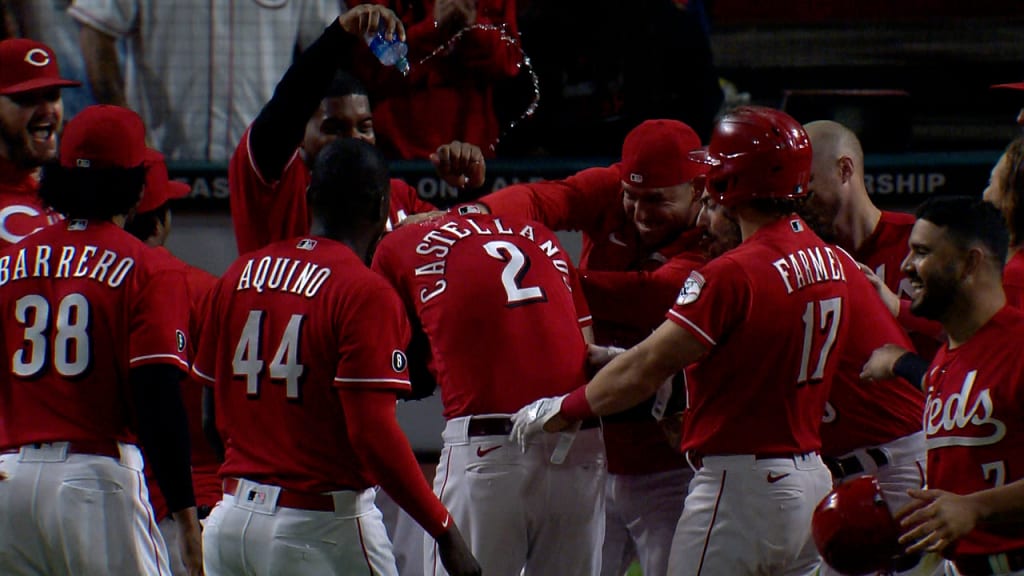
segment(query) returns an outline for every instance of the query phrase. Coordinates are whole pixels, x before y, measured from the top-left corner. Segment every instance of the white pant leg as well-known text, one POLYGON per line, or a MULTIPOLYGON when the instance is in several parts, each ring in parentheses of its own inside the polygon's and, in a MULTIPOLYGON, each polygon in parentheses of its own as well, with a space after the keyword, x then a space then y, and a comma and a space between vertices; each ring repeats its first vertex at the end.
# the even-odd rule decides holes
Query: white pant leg
MULTIPOLYGON (((443 436, 445 444, 434 480, 434 490, 450 512, 485 573, 491 576, 518 576, 522 573, 543 576, 547 574, 592 576, 599 573, 600 553, 604 523, 603 497, 605 469, 603 442, 598 428, 580 431, 565 461, 559 465, 550 464, 550 457, 558 439, 558 435, 544 435, 536 439, 523 454, 505 435, 467 437, 468 418, 456 418, 448 422, 443 436)), ((446 574, 438 558, 434 542, 428 538, 424 544, 424 573, 439 576, 446 574)))
POLYGON ((383 516, 385 526, 392 542, 399 576, 423 576, 423 549, 425 532, 411 516, 399 507, 387 493, 382 490, 377 492, 376 503, 383 516))
POLYGON ((814 507, 831 490, 831 476, 818 455, 781 459, 757 460, 752 456, 704 457, 703 466, 694 477, 673 541, 668 573, 673 576, 803 575, 816 574, 820 563, 811 534, 810 525, 814 507))
POLYGON ((67 454, 66 442, 23 447, 20 454, 0 455, 0 469, 7 477, 0 485, 0 503, 4 512, 0 521, 0 573, 7 575, 43 574, 84 576, 118 574, 143 574, 170 575, 165 545, 154 520, 142 472, 142 456, 135 446, 121 444, 121 458, 82 454, 67 454))
POLYGON ((624 484, 629 477, 620 475, 608 474, 606 479, 605 498, 606 513, 605 518, 605 537, 602 547, 602 555, 601 576, 623 576, 631 564, 637 557, 636 549, 627 527, 627 523, 624 515, 625 509, 620 509, 619 500, 616 496, 620 490, 620 484, 624 484))
MULTIPOLYGON (((278 507, 268 504, 266 511, 255 510, 227 493, 208 518, 203 535, 205 569, 208 576, 240 574, 309 574, 342 576, 364 573, 386 576, 398 576, 394 558, 380 512, 373 503, 374 495, 372 489, 362 492, 336 493, 336 503, 340 498, 346 502, 334 512, 312 511, 278 507)), ((242 494, 247 489, 240 482, 237 494, 242 494)))

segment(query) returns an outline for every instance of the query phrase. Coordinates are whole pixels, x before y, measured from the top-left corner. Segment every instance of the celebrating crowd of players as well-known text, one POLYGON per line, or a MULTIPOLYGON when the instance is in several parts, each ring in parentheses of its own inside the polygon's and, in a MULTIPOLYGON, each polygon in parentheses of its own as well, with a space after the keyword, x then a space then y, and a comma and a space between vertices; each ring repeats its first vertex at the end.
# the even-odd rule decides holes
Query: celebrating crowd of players
MULTIPOLYGON (((863 152, 853 132, 831 121, 801 124, 774 108, 744 107, 724 113, 705 148, 690 126, 671 120, 647 120, 626 136, 620 162, 555 181, 512 186, 442 214, 389 174, 375 143, 367 91, 347 73, 369 30, 404 37, 402 24, 386 7, 363 4, 342 14, 288 69, 271 99, 245 132, 230 162, 231 208, 240 257, 219 279, 185 264, 161 248, 172 225, 167 202, 182 195, 134 112, 114 106, 87 107, 62 133, 61 80, 51 49, 30 39, 0 42, 0 467, 0 573, 9 574, 446 574, 619 576, 637 559, 645 574, 1024 574, 1024 362, 1012 343, 1024 340, 1018 228, 1024 211, 1024 139, 1009 144, 982 197, 931 198, 913 215, 879 211, 865 191, 863 152), (438 386, 444 408, 444 446, 431 491, 395 418, 396 400, 429 396, 438 386), (847 529, 880 505, 899 527, 886 554, 850 554, 883 531, 847 529), (384 524, 378 486, 423 530, 384 524), (585 243, 577 268, 559 243, 554 230, 579 230, 585 243)), ((477 145, 452 141, 430 156, 441 177, 456 186, 483 184, 485 161, 477 145)))

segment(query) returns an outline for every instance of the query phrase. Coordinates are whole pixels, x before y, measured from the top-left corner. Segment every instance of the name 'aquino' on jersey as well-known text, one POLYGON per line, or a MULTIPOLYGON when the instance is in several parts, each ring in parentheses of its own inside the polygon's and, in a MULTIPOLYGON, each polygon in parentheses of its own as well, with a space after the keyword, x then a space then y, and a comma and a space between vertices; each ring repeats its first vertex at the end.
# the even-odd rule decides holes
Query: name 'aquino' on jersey
POLYGON ((135 265, 134 259, 105 248, 100 252, 97 246, 87 245, 83 247, 69 245, 59 246, 55 249, 45 243, 34 246, 25 247, 0 258, 0 287, 10 282, 30 278, 87 278, 114 288, 119 287, 135 265))
POLYGON ((526 224, 512 228, 508 227, 497 217, 490 222, 478 221, 468 217, 465 221, 466 226, 462 226, 457 222, 447 222, 426 233, 415 247, 416 253, 425 256, 434 256, 437 260, 415 267, 414 276, 438 275, 442 277, 435 281, 432 289, 422 288, 419 295, 422 304, 444 293, 449 285, 446 276, 446 260, 453 247, 461 240, 471 236, 519 236, 533 241, 551 260, 556 269, 562 273, 565 284, 571 290, 569 264, 563 256, 562 251, 551 238, 537 244, 533 225, 526 224))
POLYGON ((836 253, 829 246, 819 247, 802 248, 790 253, 786 256, 775 260, 772 264, 781 277, 788 294, 813 284, 832 281, 839 281, 846 282, 844 269, 836 253))
POLYGON ((270 291, 289 293, 309 298, 313 298, 333 272, 329 267, 295 258, 268 255, 258 258, 250 258, 245 264, 238 281, 236 291, 254 290, 259 293, 270 291))

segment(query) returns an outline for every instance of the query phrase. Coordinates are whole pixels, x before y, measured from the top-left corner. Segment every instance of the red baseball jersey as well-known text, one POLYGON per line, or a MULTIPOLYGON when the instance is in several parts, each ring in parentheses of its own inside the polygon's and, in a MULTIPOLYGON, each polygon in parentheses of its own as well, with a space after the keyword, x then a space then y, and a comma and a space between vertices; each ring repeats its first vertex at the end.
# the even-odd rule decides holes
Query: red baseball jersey
MULTIPOLYGON (((700 246, 702 231, 698 229, 687 231, 669 245, 652 252, 641 245, 635 226, 625 214, 619 164, 606 167, 591 168, 559 181, 545 181, 511 186, 480 199, 494 214, 520 217, 538 221, 555 230, 580 230, 584 235, 579 267, 581 280, 594 321, 595 340, 599 344, 628 348, 643 340, 660 324, 687 276, 706 261, 700 246)), ((609 473, 618 474, 649 474, 688 466, 684 457, 670 447, 663 432, 650 414, 651 403, 644 403, 633 409, 602 419, 609 473)))
MULTIPOLYGON (((925 378, 927 396, 924 423, 928 447, 928 487, 965 495, 1024 479, 1024 357, 1016 344, 1024 341, 1024 312, 1006 305, 966 342, 952 351, 943 345, 934 359, 925 378)), ((1024 526, 1006 523, 980 526, 956 542, 949 554, 954 558, 960 555, 991 554, 1024 548, 1024 526)))
POLYGON ((184 280, 179 265, 109 222, 75 220, 43 229, 0 253, 0 306, 3 310, 0 416, 5 427, 0 449, 41 442, 99 440, 135 441, 129 373, 129 369, 150 364, 171 364, 186 371, 188 305, 184 280))
POLYGON ((1024 309, 1024 252, 1016 251, 1006 264, 1003 271, 1003 285, 1006 298, 1008 304, 1019 309, 1024 309))
POLYGON ((839 251, 823 243, 798 216, 789 216, 764 226, 736 248, 715 259, 688 278, 667 317, 710 347, 706 356, 688 370, 689 413, 684 421, 682 449, 704 454, 790 454, 819 450, 821 445, 819 429, 839 355, 836 351, 844 346, 849 314, 858 312, 849 308, 847 277, 839 251))
POLYGON ((6 159, 0 158, 0 249, 18 242, 25 237, 41 229, 62 219, 63 218, 44 204, 38 195, 39 184, 34 170, 19 169, 6 159))
MULTIPOLYGON (((249 146, 250 127, 243 136, 231 158, 229 165, 230 206, 239 254, 244 254, 276 242, 309 234, 311 214, 307 202, 306 192, 311 180, 311 173, 297 149, 287 164, 278 180, 269 182, 261 175, 252 158, 249 146)), ((408 215, 437 209, 433 205, 419 198, 415 189, 402 180, 392 178, 389 220, 387 224, 389 230, 408 215)))
POLYGON ((492 413, 512 413, 537 398, 567 393, 586 382, 584 370, 586 349, 571 288, 571 261, 552 232, 535 222, 485 215, 447 216, 418 225, 402 227, 386 236, 377 249, 373 265, 396 288, 411 316, 417 318, 430 343, 431 357, 427 365, 440 386, 445 418, 492 413))
POLYGON ((847 253, 837 249, 846 271, 849 298, 848 335, 844 345, 835 351, 839 362, 821 429, 822 453, 827 456, 841 456, 857 448, 879 445, 921 431, 920 422, 925 396, 917 387, 899 378, 867 383, 859 379, 862 368, 874 350, 888 342, 912 351, 913 346, 905 332, 879 297, 877 292, 847 253))
MULTIPOLYGON (((220 463, 202 428, 202 415, 201 400, 203 383, 191 372, 181 383, 181 395, 187 416, 190 441, 193 488, 197 505, 214 506, 221 499, 223 491, 218 472, 220 463)), ((195 358, 195 345, 199 337, 199 329, 204 314, 203 307, 209 293, 217 281, 216 276, 181 261, 164 248, 155 248, 179 264, 183 272, 189 305, 188 328, 188 357, 190 361, 195 358)), ((151 504, 158 522, 168 515, 169 511, 151 468, 147 467, 145 473, 151 504)))
POLYGON ((404 352, 411 334, 401 302, 384 279, 370 271, 348 246, 328 239, 311 237, 283 241, 245 255, 233 264, 214 288, 209 305, 209 318, 204 322, 192 371, 214 387, 216 420, 226 448, 226 459, 219 471, 222 477, 235 476, 307 492, 364 489, 376 483, 353 450, 346 429, 345 411, 336 389, 356 388, 400 394, 410 390, 404 352))

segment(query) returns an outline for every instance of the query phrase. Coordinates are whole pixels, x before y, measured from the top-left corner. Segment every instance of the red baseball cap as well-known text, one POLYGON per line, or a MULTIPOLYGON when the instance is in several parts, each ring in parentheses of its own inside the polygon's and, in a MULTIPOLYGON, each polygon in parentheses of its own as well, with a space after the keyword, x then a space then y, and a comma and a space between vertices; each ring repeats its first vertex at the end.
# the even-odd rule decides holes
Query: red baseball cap
POLYGON ((71 119, 66 125, 60 142, 59 161, 61 166, 68 168, 134 168, 143 165, 147 148, 145 141, 145 128, 141 117, 133 111, 123 107, 108 105, 94 105, 85 108, 71 119))
POLYGON ((0 95, 11 95, 51 87, 69 87, 80 86, 81 82, 65 79, 60 77, 56 55, 46 44, 26 38, 18 38, 0 41, 0 95))
POLYGON ((189 185, 176 181, 170 180, 164 156, 156 150, 146 148, 144 165, 146 170, 145 185, 141 199, 136 209, 138 213, 150 212, 159 208, 172 199, 177 199, 185 197, 190 193, 191 189, 189 185))
POLYGON ((990 88, 997 89, 1010 89, 1024 91, 1024 82, 1016 82, 1018 83, 1013 83, 995 84, 990 86, 990 88))
POLYGON ((622 152, 622 160, 619 166, 621 181, 646 188, 663 188, 684 184, 708 172, 709 166, 690 160, 690 153, 702 147, 699 137, 688 125, 677 120, 657 119, 643 122, 629 133, 624 142, 622 152))

